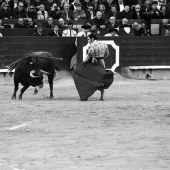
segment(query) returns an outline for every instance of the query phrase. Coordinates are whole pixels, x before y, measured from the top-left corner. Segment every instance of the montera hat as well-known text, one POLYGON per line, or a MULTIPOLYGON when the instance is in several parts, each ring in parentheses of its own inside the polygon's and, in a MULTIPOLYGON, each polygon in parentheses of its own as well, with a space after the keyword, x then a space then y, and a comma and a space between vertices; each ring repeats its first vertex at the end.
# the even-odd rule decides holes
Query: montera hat
POLYGON ((85 24, 80 27, 86 30, 89 29, 91 29, 91 26, 87 24, 85 24))

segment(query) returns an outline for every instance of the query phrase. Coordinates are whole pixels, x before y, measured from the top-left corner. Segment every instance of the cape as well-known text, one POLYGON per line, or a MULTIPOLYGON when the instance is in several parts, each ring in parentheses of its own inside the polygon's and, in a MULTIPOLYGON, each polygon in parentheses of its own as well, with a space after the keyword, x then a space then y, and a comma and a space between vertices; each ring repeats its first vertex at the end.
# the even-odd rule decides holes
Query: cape
POLYGON ((96 90, 105 89, 109 88, 112 83, 113 83, 114 77, 114 73, 110 70, 105 70, 105 68, 96 61, 95 61, 92 63, 90 59, 89 61, 81 63, 76 69, 72 71, 72 73, 74 81, 76 87, 81 100, 83 100, 89 98, 96 90))

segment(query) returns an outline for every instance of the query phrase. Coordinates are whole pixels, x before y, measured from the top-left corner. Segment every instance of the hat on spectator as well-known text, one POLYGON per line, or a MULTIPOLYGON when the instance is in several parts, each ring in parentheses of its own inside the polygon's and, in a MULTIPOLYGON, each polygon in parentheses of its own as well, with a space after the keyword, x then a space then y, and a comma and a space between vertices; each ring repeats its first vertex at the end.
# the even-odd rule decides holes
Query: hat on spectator
POLYGON ((80 27, 86 30, 89 29, 91 29, 91 26, 87 24, 85 24, 80 27))
POLYGON ((153 1, 152 4, 152 5, 157 4, 158 6, 158 2, 157 1, 153 1))
POLYGON ((119 31, 115 28, 110 28, 109 31, 109 33, 114 32, 118 33, 117 32, 119 31))
POLYGON ((37 28, 43 28, 43 25, 40 23, 38 23, 37 26, 37 28))

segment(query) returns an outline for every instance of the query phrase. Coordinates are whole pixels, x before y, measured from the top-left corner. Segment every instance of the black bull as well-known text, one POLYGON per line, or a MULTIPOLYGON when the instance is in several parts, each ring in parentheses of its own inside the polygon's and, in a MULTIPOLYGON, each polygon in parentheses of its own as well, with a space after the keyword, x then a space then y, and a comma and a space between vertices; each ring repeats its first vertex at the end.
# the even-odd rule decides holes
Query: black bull
POLYGON ((30 85, 34 87, 38 86, 42 87, 43 85, 43 75, 41 74, 45 73, 47 75, 50 88, 50 98, 53 98, 53 81, 55 73, 60 70, 56 65, 55 60, 51 53, 47 52, 43 52, 39 51, 41 52, 30 52, 26 54, 21 58, 17 61, 7 66, 7 68, 10 70, 7 72, 13 71, 11 70, 15 69, 14 78, 14 92, 12 96, 12 99, 16 99, 16 95, 18 88, 20 82, 23 86, 23 87, 19 96, 19 99, 22 99, 22 96, 24 92, 30 85))

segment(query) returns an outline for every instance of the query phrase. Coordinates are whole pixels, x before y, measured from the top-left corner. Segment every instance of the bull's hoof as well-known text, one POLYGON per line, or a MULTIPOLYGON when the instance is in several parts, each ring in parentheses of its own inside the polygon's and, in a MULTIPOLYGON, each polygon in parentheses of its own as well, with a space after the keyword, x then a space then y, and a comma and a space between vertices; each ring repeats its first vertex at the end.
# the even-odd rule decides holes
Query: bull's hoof
POLYGON ((37 88, 35 91, 34 89, 34 94, 37 94, 38 92, 37 88))
POLYGON ((19 100, 23 99, 22 98, 21 94, 20 96, 19 94, 19 100))
POLYGON ((53 99, 54 97, 55 96, 50 96, 50 99, 53 99))
POLYGON ((16 97, 17 96, 12 96, 11 100, 12 99, 13 100, 14 99, 15 101, 16 97))

